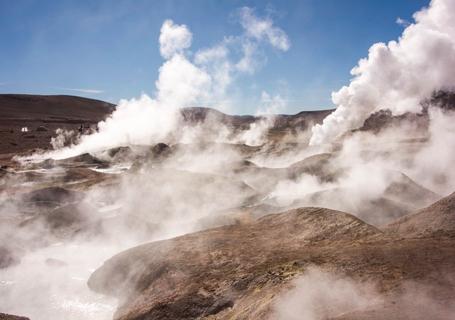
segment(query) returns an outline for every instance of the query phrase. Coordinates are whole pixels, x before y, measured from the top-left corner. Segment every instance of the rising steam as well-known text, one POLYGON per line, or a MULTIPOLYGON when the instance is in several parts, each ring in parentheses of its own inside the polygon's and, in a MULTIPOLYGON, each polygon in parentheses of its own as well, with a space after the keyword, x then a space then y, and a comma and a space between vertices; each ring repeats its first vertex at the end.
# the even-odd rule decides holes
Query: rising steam
POLYGON ((451 0, 432 0, 429 6, 414 14, 415 22, 406 27, 398 41, 391 41, 387 43, 376 43, 370 47, 368 58, 361 59, 356 67, 352 69, 351 73, 354 77, 349 85, 332 94, 332 100, 337 105, 337 109, 325 119, 323 123, 314 126, 310 145, 321 144, 332 141, 341 134, 347 131, 361 126, 371 113, 380 109, 390 109, 395 114, 401 114, 408 111, 419 112, 422 100, 429 97, 433 91, 444 89, 455 84, 455 74, 452 69, 455 64, 455 21, 452 16, 455 11, 455 2, 451 0))
MULTIPOLYGON (((193 35, 186 25, 177 25, 171 20, 167 20, 163 23, 159 37, 160 53, 165 60, 159 71, 159 77, 155 84, 156 92, 154 99, 144 94, 139 99, 121 100, 113 114, 106 120, 99 123, 99 133, 83 136, 77 145, 59 150, 50 156, 54 158, 65 158, 86 152, 93 152, 112 147, 136 144, 144 144, 148 145, 166 140, 169 134, 175 130, 180 117, 178 110, 185 107, 209 104, 221 109, 227 109, 230 100, 226 97, 226 90, 236 76, 243 73, 254 73, 261 64, 261 46, 268 44, 278 50, 287 51, 290 46, 290 42, 285 32, 278 27, 274 26, 272 19, 257 17, 252 9, 245 7, 239 10, 239 19, 243 29, 243 33, 237 36, 229 36, 215 46, 197 51, 193 56, 187 50, 191 45, 193 35), (234 56, 238 50, 242 53, 240 57, 234 56)), ((261 123, 260 128, 265 126, 261 123)))

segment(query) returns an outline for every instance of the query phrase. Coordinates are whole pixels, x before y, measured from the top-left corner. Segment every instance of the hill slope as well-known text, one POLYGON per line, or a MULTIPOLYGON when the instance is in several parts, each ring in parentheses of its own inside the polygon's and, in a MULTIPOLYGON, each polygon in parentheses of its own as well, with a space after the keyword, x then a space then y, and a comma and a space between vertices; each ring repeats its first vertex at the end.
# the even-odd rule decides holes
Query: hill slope
MULTIPOLYGON (((282 213, 268 215, 250 224, 240 224, 212 229, 167 240, 142 245, 118 254, 109 260, 90 277, 89 286, 96 291, 121 298, 121 306, 116 315, 115 319, 183 319, 206 318, 224 311, 228 313, 220 318, 237 318, 235 312, 244 312, 243 308, 226 311, 236 305, 241 305, 251 299, 253 305, 261 302, 253 297, 257 288, 272 286, 276 291, 289 279, 300 272, 305 264, 323 259, 320 252, 316 254, 315 248, 329 244, 353 242, 382 234, 379 230, 346 213, 320 208, 302 208, 282 213)), ((245 318, 255 318, 252 313, 245 318)))
POLYGON ((0 140, 0 154, 12 154, 24 152, 37 148, 47 149, 51 147, 50 143, 51 139, 55 134, 56 129, 61 128, 71 130, 77 130, 81 125, 86 126, 93 125, 106 118, 114 109, 114 105, 106 102, 81 97, 60 95, 56 96, 33 95, 17 94, 0 94, 0 133, 2 137, 0 140), (28 132, 21 132, 22 127, 27 127, 28 132))
POLYGON ((82 97, 62 95, 37 95, 15 94, 0 94, 0 118, 2 122, 6 120, 20 119, 35 120, 60 120, 83 119, 96 122, 103 119, 113 111, 114 105, 106 102, 82 97))
POLYGON ((455 235, 455 192, 431 205, 413 214, 405 216, 393 222, 386 227, 386 230, 398 233, 403 236, 410 237, 440 235, 446 235, 448 234, 455 235))
MULTIPOLYGON (((374 305, 375 314, 392 314, 396 308, 393 303, 394 295, 400 292, 400 286, 409 281, 434 284, 434 299, 452 299, 455 295, 453 288, 441 281, 442 275, 455 265, 455 249, 452 238, 429 238, 413 239, 390 236, 346 213, 320 208, 301 208, 282 213, 269 215, 249 224, 240 224, 211 229, 168 240, 149 243, 125 251, 110 259, 90 277, 88 284, 92 290, 119 298, 120 305, 113 319, 121 320, 162 319, 267 319, 273 313, 277 297, 291 288, 294 279, 305 274, 307 269, 315 266, 352 275, 360 281, 374 281, 390 303, 374 305)), ((371 315, 357 317, 353 315, 353 319, 377 319, 371 315)), ((445 208, 436 202, 435 208, 445 208)), ((427 319, 426 315, 414 319, 427 319)))

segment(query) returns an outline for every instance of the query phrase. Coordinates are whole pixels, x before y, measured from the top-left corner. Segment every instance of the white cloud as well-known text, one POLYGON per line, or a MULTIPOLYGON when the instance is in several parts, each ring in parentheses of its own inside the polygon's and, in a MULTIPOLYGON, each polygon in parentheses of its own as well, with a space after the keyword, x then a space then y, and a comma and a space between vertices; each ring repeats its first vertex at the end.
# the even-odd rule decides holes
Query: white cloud
POLYGON ((290 47, 290 41, 286 33, 280 28, 273 25, 273 21, 269 18, 259 18, 254 14, 254 10, 248 7, 243 7, 240 11, 240 21, 242 25, 246 32, 247 36, 255 39, 261 41, 265 39, 274 47, 278 49, 283 51, 287 51, 290 47))
POLYGON ((57 88, 62 90, 73 91, 83 93, 96 94, 100 94, 105 92, 102 90, 95 89, 79 88, 72 88, 60 87, 62 88, 57 88))
POLYGON ((160 48, 160 52, 163 57, 167 59, 171 58, 174 54, 182 53, 184 49, 188 49, 191 45, 192 39, 192 34, 189 30, 186 25, 178 25, 174 24, 172 20, 166 20, 161 27, 161 31, 159 39, 160 48))
POLYGON ((404 19, 400 18, 402 17, 397 17, 396 22, 399 25, 406 27, 410 25, 411 24, 408 20, 404 19))
POLYGON ((216 65, 219 78, 223 77, 226 83, 231 83, 231 77, 238 73, 254 74, 267 60, 262 50, 263 45, 269 45, 283 51, 287 51, 290 47, 290 41, 286 33, 278 27, 274 26, 273 20, 269 17, 265 18, 258 17, 254 14, 254 10, 248 7, 244 7, 239 10, 239 21, 243 28, 243 33, 238 36, 227 36, 219 43, 212 48, 201 50, 196 53, 195 60, 196 64, 214 67, 216 65), (240 51, 240 56, 231 57, 240 51))
POLYGON ((229 58, 229 54, 230 52, 224 41, 222 43, 206 49, 199 50, 195 55, 194 60, 195 64, 204 69, 207 73, 211 75, 214 84, 212 87, 213 95, 212 99, 215 98, 219 101, 224 99, 223 95, 232 81, 233 73, 233 68, 232 63, 229 58))
POLYGON ((241 46, 242 46, 243 55, 239 61, 235 65, 236 69, 241 72, 246 73, 253 74, 256 70, 260 64, 260 60, 257 56, 257 49, 258 45, 256 43, 246 40, 244 40, 241 46))
POLYGON ((226 46, 220 45, 216 45, 216 46, 201 50, 196 53, 195 58, 195 63, 200 64, 206 64, 212 62, 210 61, 218 60, 222 60, 226 59, 229 53, 229 51, 226 46))

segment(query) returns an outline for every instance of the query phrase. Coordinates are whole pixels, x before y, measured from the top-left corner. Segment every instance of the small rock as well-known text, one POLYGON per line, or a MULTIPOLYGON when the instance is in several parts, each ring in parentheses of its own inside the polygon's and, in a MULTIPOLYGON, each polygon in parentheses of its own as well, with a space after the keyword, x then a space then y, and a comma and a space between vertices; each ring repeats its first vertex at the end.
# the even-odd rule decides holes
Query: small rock
POLYGON ((44 126, 40 126, 38 127, 37 127, 36 131, 41 132, 46 132, 49 130, 44 126))
MULTIPOLYGON (((18 263, 19 261, 19 259, 15 256, 11 250, 5 247, 0 247, 0 269, 8 268, 9 267, 18 263)), ((1 320, 1 316, 0 318, 1 320)))

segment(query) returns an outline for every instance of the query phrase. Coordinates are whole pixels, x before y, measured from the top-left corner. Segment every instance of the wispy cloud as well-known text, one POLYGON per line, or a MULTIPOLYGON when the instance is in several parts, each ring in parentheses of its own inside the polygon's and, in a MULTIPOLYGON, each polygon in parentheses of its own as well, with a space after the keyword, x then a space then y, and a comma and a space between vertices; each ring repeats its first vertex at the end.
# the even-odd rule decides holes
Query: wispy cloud
POLYGON ((58 87, 57 89, 65 90, 70 91, 78 92, 82 93, 97 94, 104 93, 104 91, 102 90, 86 88, 74 88, 58 87))
POLYGON ((281 28, 274 26, 272 19, 268 17, 262 18, 256 16, 253 9, 248 7, 244 7, 240 9, 240 21, 242 25, 246 32, 247 36, 254 38, 258 40, 266 39, 272 46, 280 50, 285 51, 289 50, 291 44, 289 39, 287 35, 281 28))
POLYGON ((400 17, 399 16, 396 20, 396 22, 397 24, 402 26, 405 27, 409 26, 411 24, 408 20, 404 19, 403 19, 400 17))

